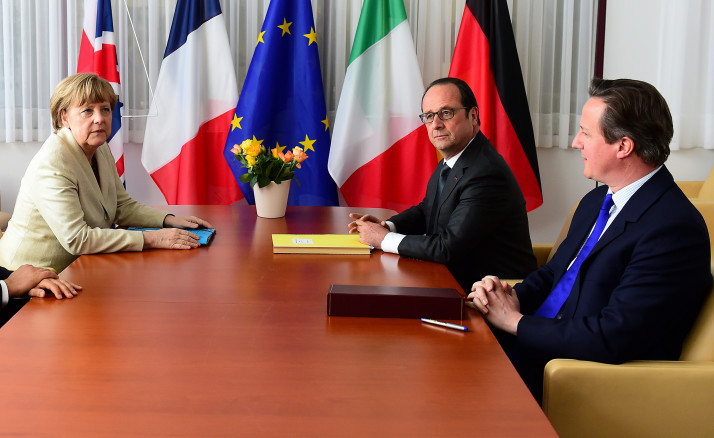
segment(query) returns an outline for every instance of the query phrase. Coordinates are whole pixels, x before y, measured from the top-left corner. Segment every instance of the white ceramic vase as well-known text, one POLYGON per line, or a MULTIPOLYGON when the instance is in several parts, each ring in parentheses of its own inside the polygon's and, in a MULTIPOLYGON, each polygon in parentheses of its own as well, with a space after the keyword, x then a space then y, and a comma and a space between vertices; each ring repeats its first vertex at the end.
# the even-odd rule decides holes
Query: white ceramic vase
POLYGON ((261 189, 257 183, 253 186, 257 216, 265 218, 277 218, 284 217, 286 209, 290 185, 291 179, 277 184, 273 182, 261 189))

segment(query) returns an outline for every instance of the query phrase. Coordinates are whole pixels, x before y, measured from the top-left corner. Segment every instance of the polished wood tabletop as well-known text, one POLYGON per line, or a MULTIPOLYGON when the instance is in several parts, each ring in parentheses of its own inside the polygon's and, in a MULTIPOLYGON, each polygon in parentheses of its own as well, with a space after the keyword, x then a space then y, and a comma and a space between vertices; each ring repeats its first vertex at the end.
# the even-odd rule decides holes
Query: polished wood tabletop
MULTIPOLYGON (((75 299, 33 299, 0 330, 0 435, 111 436, 510 436, 557 436, 478 313, 468 308, 466 320, 454 322, 468 326, 468 333, 427 325, 413 319, 327 317, 326 298, 330 284, 460 287, 444 266, 375 251, 370 255, 310 255, 272 254, 271 233, 346 233, 349 209, 337 207, 288 207, 285 219, 258 219, 252 206, 175 206, 163 208, 180 215, 194 214, 209 220, 218 230, 211 245, 190 251, 153 250, 142 252, 82 256, 60 275, 85 286, 75 299)), ((384 217, 385 211, 360 209, 384 217)))

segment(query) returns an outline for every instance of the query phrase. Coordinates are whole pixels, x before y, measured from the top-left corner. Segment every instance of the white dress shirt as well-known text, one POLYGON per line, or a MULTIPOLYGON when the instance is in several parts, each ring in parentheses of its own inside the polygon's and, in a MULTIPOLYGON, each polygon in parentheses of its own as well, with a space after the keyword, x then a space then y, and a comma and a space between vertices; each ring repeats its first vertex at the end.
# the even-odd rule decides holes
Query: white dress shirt
MULTIPOLYGON (((613 207, 611 207, 608 220, 600 236, 601 238, 607 229, 634 194, 653 176, 663 167, 659 165, 659 167, 638 180, 622 188, 615 193, 609 188, 608 193, 612 194, 613 207)), ((569 269, 580 251, 579 250, 575 257, 567 268, 569 269)), ((588 236, 592 233, 592 229, 588 236)))
POLYGON ((6 284, 4 280, 0 280, 0 286, 2 295, 1 302, 1 307, 5 307, 9 301, 9 292, 6 284))
MULTIPOLYGON (((398 247, 405 235, 398 233, 394 224, 389 221, 385 221, 390 230, 384 238, 380 245, 382 250, 390 253, 399 254, 398 247)), ((473 140, 473 137, 464 149, 457 154, 444 161, 447 166, 452 169, 460 157, 473 140)))

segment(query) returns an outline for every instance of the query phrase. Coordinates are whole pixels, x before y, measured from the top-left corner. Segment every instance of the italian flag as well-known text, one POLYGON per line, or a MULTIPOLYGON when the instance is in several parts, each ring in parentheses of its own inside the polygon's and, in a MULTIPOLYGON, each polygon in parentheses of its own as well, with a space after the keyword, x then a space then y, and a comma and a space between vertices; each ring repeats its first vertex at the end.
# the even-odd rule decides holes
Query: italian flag
POLYGON ((421 201, 425 194, 427 182, 437 163, 436 155, 425 128, 418 118, 424 87, 404 6, 403 0, 364 0, 335 119, 328 169, 340 190, 347 205, 357 207, 380 207, 401 211, 421 201))

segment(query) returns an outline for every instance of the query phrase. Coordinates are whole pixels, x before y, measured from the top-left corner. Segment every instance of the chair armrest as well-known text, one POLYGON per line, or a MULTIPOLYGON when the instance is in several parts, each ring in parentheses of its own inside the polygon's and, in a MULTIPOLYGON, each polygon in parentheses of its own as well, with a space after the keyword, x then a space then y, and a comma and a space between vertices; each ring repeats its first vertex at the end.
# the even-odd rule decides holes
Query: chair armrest
POLYGON ((505 281, 512 287, 522 282, 524 280, 522 279, 506 279, 502 281, 505 281))
POLYGON ((532 245, 533 251, 535 255, 537 262, 537 266, 540 267, 544 265, 548 262, 548 258, 553 248, 553 244, 544 244, 536 243, 532 245))
POLYGON ((712 414, 714 403, 714 362, 658 361, 634 361, 619 365, 613 365, 573 360, 557 359, 549 362, 545 369, 543 410, 561 437, 620 437, 645 436, 649 437, 670 436, 714 436, 714 420, 712 414))
POLYGON ((705 181, 676 181, 676 183, 679 187, 684 193, 687 198, 694 198, 698 197, 702 187, 705 181))
MULTIPOLYGON (((538 268, 544 265, 548 262, 548 258, 552 249, 554 245, 552 244, 539 244, 535 243, 537 244, 532 244, 533 251, 535 255, 537 263, 538 268)), ((505 281, 512 287, 519 283, 523 281, 523 279, 506 279, 505 281)))

